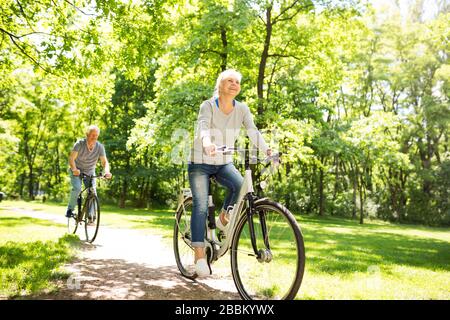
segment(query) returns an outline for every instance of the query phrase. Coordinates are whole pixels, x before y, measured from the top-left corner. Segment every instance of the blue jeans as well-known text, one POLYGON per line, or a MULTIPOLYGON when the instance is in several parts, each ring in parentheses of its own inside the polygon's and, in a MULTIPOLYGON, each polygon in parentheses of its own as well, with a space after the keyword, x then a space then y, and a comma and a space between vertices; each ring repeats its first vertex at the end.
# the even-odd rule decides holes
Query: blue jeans
POLYGON ((214 174, 217 182, 228 189, 227 195, 224 201, 223 209, 227 209, 229 205, 234 205, 236 202, 243 182, 243 178, 239 172, 232 163, 230 163, 223 165, 214 165, 189 163, 188 166, 189 181, 193 199, 193 204, 191 221, 192 243, 192 247, 204 247, 205 228, 208 209, 209 177, 214 174))
MULTIPOLYGON (((81 191, 82 186, 81 181, 81 176, 74 176, 72 172, 73 171, 70 171, 70 175, 72 188, 70 194, 68 209, 74 210, 77 204, 77 199, 81 191)), ((92 183, 93 192, 96 193, 96 180, 94 179, 93 178, 92 183)), ((88 183, 88 179, 84 177, 83 182, 85 187, 87 187, 88 183)))

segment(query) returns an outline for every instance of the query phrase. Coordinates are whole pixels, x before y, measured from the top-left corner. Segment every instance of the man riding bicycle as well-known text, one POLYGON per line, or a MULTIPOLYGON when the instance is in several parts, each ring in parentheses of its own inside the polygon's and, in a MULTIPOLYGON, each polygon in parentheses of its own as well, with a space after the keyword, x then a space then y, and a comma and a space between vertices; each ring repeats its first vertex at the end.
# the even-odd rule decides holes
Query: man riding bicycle
MULTIPOLYGON (((82 186, 80 176, 81 174, 88 175, 95 175, 95 168, 99 158, 105 173, 104 175, 106 179, 111 179, 112 175, 110 171, 109 163, 106 156, 104 145, 97 141, 101 129, 94 125, 92 125, 86 128, 86 138, 78 140, 74 145, 70 154, 69 160, 71 183, 72 187, 68 207, 65 215, 69 218, 73 216, 73 212, 77 203, 77 199, 81 191, 82 186)), ((96 193, 95 184, 95 179, 92 183, 93 192, 96 193)), ((88 186, 88 180, 83 178, 84 185, 88 186)))

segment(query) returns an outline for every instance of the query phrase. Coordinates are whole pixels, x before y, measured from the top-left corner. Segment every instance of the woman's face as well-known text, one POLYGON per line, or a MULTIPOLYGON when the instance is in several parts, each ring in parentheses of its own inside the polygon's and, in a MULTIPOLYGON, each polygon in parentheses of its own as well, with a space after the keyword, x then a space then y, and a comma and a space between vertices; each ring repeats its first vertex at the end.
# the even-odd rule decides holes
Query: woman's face
POLYGON ((239 80, 232 76, 228 76, 230 77, 225 78, 221 81, 220 90, 220 95, 227 95, 232 97, 236 97, 239 93, 241 89, 239 80))

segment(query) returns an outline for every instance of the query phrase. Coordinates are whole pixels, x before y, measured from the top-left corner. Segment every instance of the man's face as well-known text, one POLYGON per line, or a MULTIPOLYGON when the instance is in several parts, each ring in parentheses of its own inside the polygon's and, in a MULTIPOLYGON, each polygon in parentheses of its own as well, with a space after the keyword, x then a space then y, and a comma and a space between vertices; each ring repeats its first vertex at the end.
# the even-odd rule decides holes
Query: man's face
POLYGON ((87 140, 89 144, 92 144, 96 142, 98 138, 99 134, 96 130, 91 130, 87 135, 87 140))

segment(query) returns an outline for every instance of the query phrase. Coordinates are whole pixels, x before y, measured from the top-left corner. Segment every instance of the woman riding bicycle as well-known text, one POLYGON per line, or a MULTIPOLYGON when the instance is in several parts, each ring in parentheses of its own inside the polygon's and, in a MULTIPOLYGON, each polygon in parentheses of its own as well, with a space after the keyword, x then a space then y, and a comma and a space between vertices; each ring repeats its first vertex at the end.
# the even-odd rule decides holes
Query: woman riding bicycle
POLYGON ((242 76, 239 72, 230 69, 221 73, 217 79, 213 97, 201 104, 197 122, 197 129, 188 165, 189 181, 193 199, 193 205, 191 222, 192 238, 192 245, 194 249, 194 260, 196 272, 200 278, 211 274, 210 270, 206 260, 204 239, 205 233, 205 226, 208 209, 208 199, 209 177, 214 175, 218 183, 226 187, 228 191, 220 214, 215 223, 219 229, 225 229, 228 222, 227 209, 235 204, 242 184, 243 178, 232 162, 232 155, 226 155, 217 152, 217 147, 223 145, 234 146, 242 125, 246 128, 250 140, 255 145, 267 156, 271 156, 271 150, 267 145, 254 123, 252 115, 247 105, 235 100, 240 91, 240 84, 242 76))

